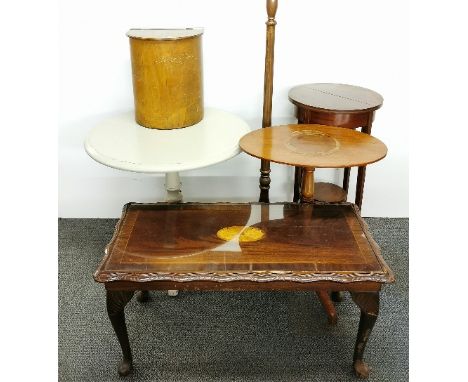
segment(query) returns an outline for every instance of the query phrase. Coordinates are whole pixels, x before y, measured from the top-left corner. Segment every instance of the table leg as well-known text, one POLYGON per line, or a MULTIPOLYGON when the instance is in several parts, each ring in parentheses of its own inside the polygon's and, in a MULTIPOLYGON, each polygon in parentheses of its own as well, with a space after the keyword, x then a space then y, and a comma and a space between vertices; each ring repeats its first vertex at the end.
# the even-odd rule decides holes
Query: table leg
MULTIPOLYGON (((301 170, 302 174, 301 197, 301 202, 306 203, 313 203, 314 193, 314 168, 307 167, 302 169, 301 170)), ((319 299, 327 314, 328 320, 331 325, 335 325, 337 321, 337 316, 336 311, 332 302, 330 296, 327 292, 323 291, 317 291, 317 295, 319 299)))
POLYGON ((145 290, 143 290, 138 293, 137 298, 138 301, 143 303, 149 301, 149 297, 150 297, 149 291, 145 290))
MULTIPOLYGON (((181 184, 180 177, 178 172, 174 172, 170 173, 165 173, 165 184, 167 193, 166 196, 166 201, 171 202, 181 202, 183 198, 181 188, 181 184)), ((168 295, 173 297, 178 295, 178 290, 168 290, 168 295)))
POLYGON ((124 309, 126 305, 131 299, 134 293, 133 291, 116 291, 106 290, 106 302, 108 315, 117 337, 123 353, 123 358, 118 367, 118 371, 119 375, 124 376, 128 375, 133 370, 131 351, 125 319, 124 309))
POLYGON ((344 168, 343 184, 342 188, 348 193, 349 188, 350 170, 352 170, 348 167, 346 168, 344 168))
POLYGON ((358 174, 357 181, 356 194, 355 203, 361 210, 363 195, 365 178, 366 174, 366 166, 362 166, 358 168, 358 174))
POLYGON ((302 202, 307 203, 311 203, 313 202, 314 192, 314 171, 315 169, 311 167, 307 167, 302 169, 303 176, 302 181, 301 190, 301 194, 302 202))
MULTIPOLYGON (((356 184, 356 190, 355 203, 361 210, 364 189, 364 185, 366 174, 366 166, 358 167, 358 172, 356 184)), ((370 135, 371 133, 374 112, 369 113, 367 126, 363 127, 360 131, 370 135)))
POLYGON ((262 159, 261 162, 261 167, 260 171, 261 175, 259 179, 259 183, 260 193, 259 202, 269 203, 269 192, 271 180, 270 177, 271 168, 270 170, 270 162, 266 160, 262 159))
POLYGON ((296 203, 300 201, 300 194, 302 179, 302 168, 296 166, 295 169, 294 186, 294 190, 293 203, 294 201, 296 203))
POLYGON ((379 292, 352 292, 351 294, 353 301, 357 304, 361 311, 358 333, 353 358, 353 365, 356 376, 360 378, 367 378, 369 375, 369 367, 363 360, 363 354, 368 340, 378 315, 379 309, 379 292))
POLYGON ((329 293, 328 291, 322 290, 317 290, 316 293, 319 299, 319 300, 326 311, 327 313, 328 319, 328 323, 333 326, 337 324, 337 314, 334 306, 333 303, 330 298, 329 293))
POLYGON ((342 292, 338 291, 336 291, 331 293, 331 297, 332 301, 336 302, 340 302, 344 300, 343 299, 342 292))
POLYGON ((181 184, 180 177, 178 172, 171 172, 165 173, 165 177, 166 197, 166 201, 171 202, 178 202, 182 201, 183 197, 181 189, 181 184))

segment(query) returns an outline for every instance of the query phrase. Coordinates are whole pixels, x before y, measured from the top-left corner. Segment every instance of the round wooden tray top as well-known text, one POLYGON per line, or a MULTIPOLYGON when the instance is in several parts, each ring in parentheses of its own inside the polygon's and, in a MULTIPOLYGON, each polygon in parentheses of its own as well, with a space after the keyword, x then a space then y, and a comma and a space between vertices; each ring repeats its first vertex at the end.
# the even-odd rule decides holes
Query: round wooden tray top
POLYGON ((383 142, 367 134, 348 129, 314 124, 293 124, 287 125, 270 127, 256 130, 243 136, 240 141, 241 149, 252 156, 274 162, 302 167, 323 168, 336 168, 361 166, 378 161, 385 157, 387 153, 387 148, 383 142))
POLYGON ((344 84, 321 83, 315 84, 308 84, 296 86, 290 90, 288 95, 291 102, 297 106, 308 109, 313 109, 334 111, 343 112, 358 112, 376 110, 380 108, 383 102, 383 97, 376 92, 366 88, 344 84))

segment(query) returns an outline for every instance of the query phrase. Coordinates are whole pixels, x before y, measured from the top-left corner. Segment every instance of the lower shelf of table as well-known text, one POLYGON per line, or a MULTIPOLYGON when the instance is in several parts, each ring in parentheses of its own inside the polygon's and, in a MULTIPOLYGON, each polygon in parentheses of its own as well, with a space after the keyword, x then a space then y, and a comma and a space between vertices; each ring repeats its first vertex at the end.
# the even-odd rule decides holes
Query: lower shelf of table
POLYGON ((314 186, 314 200, 323 202, 332 203, 345 202, 347 199, 347 192, 341 187, 332 183, 322 182, 317 182, 314 186))

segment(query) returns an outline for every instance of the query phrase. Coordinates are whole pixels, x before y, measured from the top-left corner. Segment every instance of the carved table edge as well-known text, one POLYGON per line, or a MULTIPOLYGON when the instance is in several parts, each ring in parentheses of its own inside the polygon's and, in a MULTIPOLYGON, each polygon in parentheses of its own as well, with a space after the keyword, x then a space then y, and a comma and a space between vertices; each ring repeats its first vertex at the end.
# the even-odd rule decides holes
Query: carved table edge
POLYGON ((385 283, 392 283, 394 280, 392 274, 381 272, 370 272, 360 273, 356 272, 342 273, 325 272, 319 273, 295 272, 255 272, 243 273, 239 272, 211 273, 139 273, 122 272, 102 271, 94 273, 94 278, 96 282, 104 283, 115 281, 145 282, 160 281, 185 282, 202 281, 227 282, 239 281, 262 282, 269 282, 284 281, 302 283, 324 282, 323 281, 343 283, 368 282, 385 283))

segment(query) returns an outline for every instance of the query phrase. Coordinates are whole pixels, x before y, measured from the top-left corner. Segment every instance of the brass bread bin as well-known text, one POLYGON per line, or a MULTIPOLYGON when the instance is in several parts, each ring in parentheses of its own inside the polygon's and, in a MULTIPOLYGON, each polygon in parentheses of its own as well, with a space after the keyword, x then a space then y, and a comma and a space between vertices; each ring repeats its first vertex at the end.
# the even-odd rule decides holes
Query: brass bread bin
POLYGON ((201 121, 203 117, 203 80, 201 39, 203 32, 202 28, 190 29, 131 29, 127 32, 130 42, 135 110, 135 121, 146 128, 165 129, 181 128, 193 125, 201 121))

